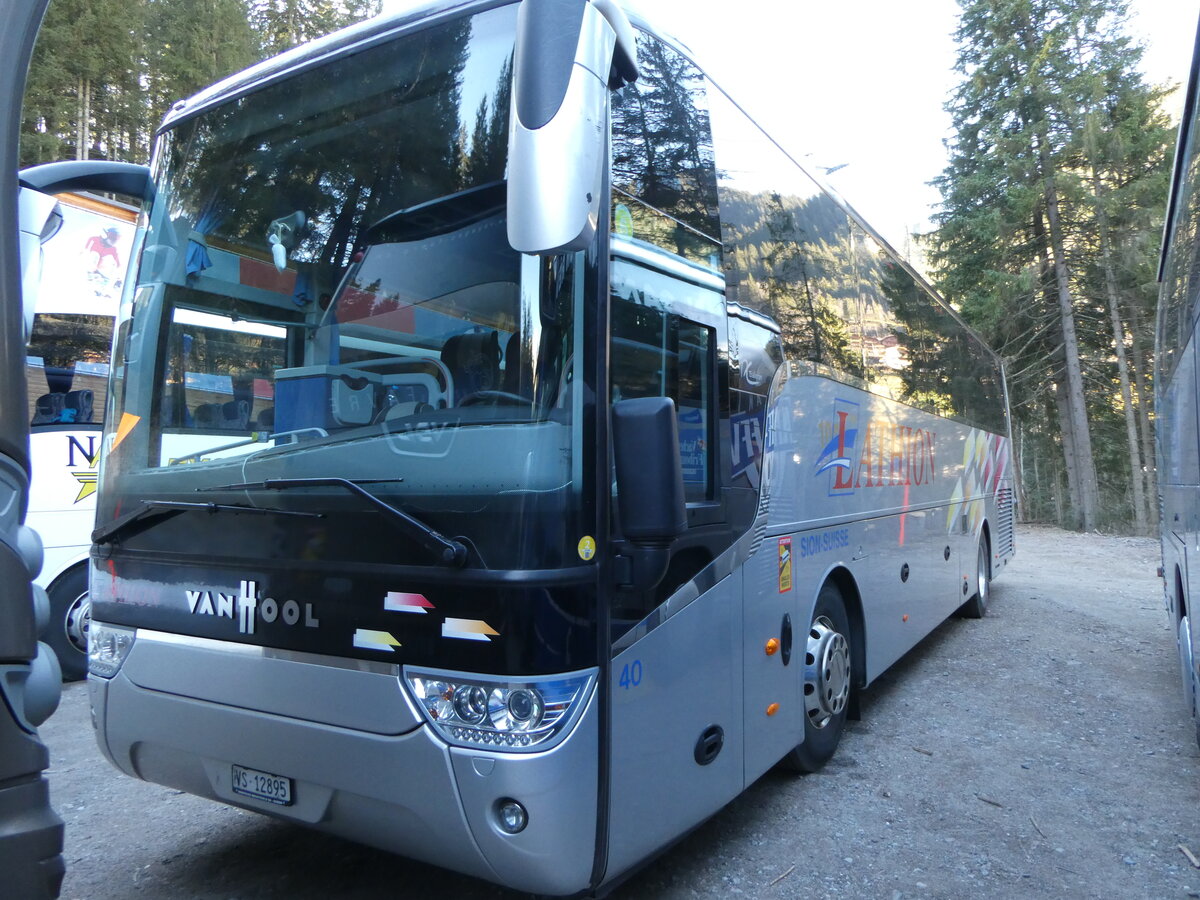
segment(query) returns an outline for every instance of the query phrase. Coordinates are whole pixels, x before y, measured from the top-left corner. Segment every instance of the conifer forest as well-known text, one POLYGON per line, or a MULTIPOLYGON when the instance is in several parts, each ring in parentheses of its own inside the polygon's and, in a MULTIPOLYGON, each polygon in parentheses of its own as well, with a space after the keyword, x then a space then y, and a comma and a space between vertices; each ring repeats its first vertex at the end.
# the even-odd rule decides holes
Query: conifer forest
MULTIPOLYGON (((935 182, 941 197, 930 232, 918 237, 931 279, 945 298, 1003 359, 1007 373, 1021 518, 1078 529, 1150 534, 1157 521, 1154 444, 1154 342, 1157 266, 1177 124, 1163 109, 1172 85, 1149 84, 1139 70, 1142 48, 1130 37, 1125 0, 958 0, 956 86, 947 104, 953 124, 946 166, 935 182)), ((235 71, 377 12, 379 0, 52 0, 28 79, 22 124, 21 161, 24 166, 63 159, 148 160, 155 130, 172 103, 235 71)), ((791 267, 807 287, 836 266, 837 247, 822 245, 828 257, 781 258, 779 236, 801 212, 802 198, 744 196, 746 232, 761 231, 737 265, 758 291, 771 291, 770 267, 791 267)), ((827 355, 839 352, 837 308, 819 310, 804 298, 775 304, 777 318, 801 318, 826 335, 827 355)), ((871 273, 887 295, 903 296, 904 284, 886 286, 895 273, 871 273)))

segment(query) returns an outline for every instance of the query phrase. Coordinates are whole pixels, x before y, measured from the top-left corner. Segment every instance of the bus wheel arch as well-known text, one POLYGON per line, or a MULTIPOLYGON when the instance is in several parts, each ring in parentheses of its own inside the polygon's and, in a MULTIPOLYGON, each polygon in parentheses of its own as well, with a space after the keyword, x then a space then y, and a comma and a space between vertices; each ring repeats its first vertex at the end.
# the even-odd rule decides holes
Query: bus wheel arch
POLYGON ((809 627, 804 634, 805 647, 802 663, 802 692, 804 740, 787 755, 784 762, 789 768, 802 773, 816 772, 834 755, 845 727, 858 686, 862 683, 863 657, 862 648, 861 608, 857 590, 848 572, 837 570, 828 576, 817 595, 809 627))
POLYGON ((86 678, 88 668, 87 637, 91 619, 88 580, 88 562, 81 562, 68 569, 57 577, 47 589, 50 605, 50 623, 45 636, 45 641, 58 657, 65 682, 86 678))

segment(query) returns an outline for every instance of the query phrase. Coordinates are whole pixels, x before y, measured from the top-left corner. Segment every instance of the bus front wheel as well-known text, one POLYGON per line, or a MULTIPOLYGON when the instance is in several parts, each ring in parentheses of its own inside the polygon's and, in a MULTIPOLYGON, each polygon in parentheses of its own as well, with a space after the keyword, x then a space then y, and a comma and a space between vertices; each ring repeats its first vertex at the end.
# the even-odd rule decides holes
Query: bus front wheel
POLYGON ((814 608, 812 623, 806 637, 803 686, 804 742, 788 753, 787 762, 791 768, 802 773, 816 772, 834 755, 845 726, 852 683, 850 631, 849 621, 841 593, 835 584, 828 582, 821 589, 814 608))
POLYGON ((75 681, 86 677, 88 668, 87 635, 90 623, 90 606, 86 565, 81 565, 65 573, 52 584, 48 591, 51 612, 50 625, 44 638, 58 658, 65 681, 75 681))

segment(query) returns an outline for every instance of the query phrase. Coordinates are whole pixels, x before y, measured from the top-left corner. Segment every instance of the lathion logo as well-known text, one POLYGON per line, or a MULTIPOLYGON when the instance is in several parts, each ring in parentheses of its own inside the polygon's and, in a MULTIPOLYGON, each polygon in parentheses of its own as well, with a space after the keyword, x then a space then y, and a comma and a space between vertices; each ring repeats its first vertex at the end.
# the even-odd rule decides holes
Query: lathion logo
POLYGON ((832 472, 830 492, 853 491, 854 483, 853 474, 854 460, 851 455, 857 441, 859 404, 851 401, 835 400, 833 422, 821 422, 821 431, 826 442, 816 462, 814 475, 819 476, 827 472, 832 472))

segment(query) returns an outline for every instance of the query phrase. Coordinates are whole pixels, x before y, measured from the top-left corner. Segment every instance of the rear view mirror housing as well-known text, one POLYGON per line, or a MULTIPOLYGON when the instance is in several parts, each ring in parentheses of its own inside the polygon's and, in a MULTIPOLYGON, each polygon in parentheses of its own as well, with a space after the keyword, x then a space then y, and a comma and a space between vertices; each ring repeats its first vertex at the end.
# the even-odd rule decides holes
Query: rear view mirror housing
POLYGON ((687 530, 687 514, 675 403, 668 397, 647 397, 619 401, 612 406, 612 441, 617 490, 618 524, 626 545, 621 555, 629 559, 628 569, 618 576, 623 586, 635 590, 651 590, 660 582, 668 569, 672 542, 687 530))
POLYGON ((508 180, 508 236, 511 247, 523 253, 544 255, 585 249, 596 233, 607 163, 607 130, 610 90, 637 78, 636 49, 632 27, 615 0, 523 0, 518 16, 510 122, 508 180))
POLYGON ((57 233, 63 221, 60 205, 54 197, 26 187, 20 187, 18 195, 19 237, 23 324, 23 339, 27 344, 31 336, 42 271, 42 245, 57 233))
POLYGON ((19 174, 19 230, 24 326, 24 336, 27 343, 31 334, 41 273, 41 245, 54 236, 62 224, 61 209, 53 195, 70 191, 111 192, 149 200, 152 193, 152 183, 149 167, 128 163, 98 160, 81 160, 50 163, 24 169, 19 174))

